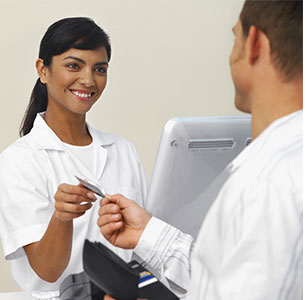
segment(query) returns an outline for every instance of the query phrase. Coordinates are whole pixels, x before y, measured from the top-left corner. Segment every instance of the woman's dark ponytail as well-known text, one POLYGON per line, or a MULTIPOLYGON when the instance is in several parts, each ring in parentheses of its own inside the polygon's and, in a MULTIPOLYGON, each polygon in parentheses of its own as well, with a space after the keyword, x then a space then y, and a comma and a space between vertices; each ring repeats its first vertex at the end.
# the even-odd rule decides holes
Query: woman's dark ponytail
MULTIPOLYGON (((42 59, 45 67, 49 67, 52 61, 52 57, 63 53, 72 48, 87 50, 96 49, 103 46, 106 50, 109 61, 111 57, 111 49, 109 37, 94 21, 88 18, 80 17, 75 17, 73 18, 67 18, 57 21, 49 27, 42 40, 40 45, 39 58, 42 59)), ((24 136, 30 132, 37 114, 46 110, 48 103, 48 97, 46 85, 41 83, 39 78, 33 89, 28 107, 23 118, 19 132, 20 136, 24 136)))
POLYGON ((28 106, 21 124, 20 133, 19 131, 20 136, 23 136, 27 134, 31 131, 35 119, 37 114, 41 112, 46 111, 48 102, 48 97, 47 92, 46 85, 41 83, 40 79, 38 78, 32 92, 28 106))

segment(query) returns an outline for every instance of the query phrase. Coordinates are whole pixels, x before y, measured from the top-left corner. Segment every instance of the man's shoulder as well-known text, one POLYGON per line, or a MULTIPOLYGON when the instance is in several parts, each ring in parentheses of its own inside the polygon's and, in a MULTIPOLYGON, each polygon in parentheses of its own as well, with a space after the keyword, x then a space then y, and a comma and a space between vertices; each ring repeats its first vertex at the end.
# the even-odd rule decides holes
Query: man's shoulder
POLYGON ((244 172, 248 168, 257 170, 255 177, 280 186, 292 188, 301 184, 303 160, 303 140, 302 136, 297 136, 288 141, 281 141, 278 145, 274 144, 274 139, 271 143, 267 143, 259 153, 254 156, 246 166, 242 166, 244 172))
POLYGON ((266 181, 275 185, 279 185, 284 188, 300 185, 302 180, 303 140, 303 135, 300 126, 301 120, 300 113, 290 116, 285 119, 280 119, 257 138, 249 145, 248 153, 242 161, 239 168, 233 173, 234 178, 239 179, 247 184, 256 180, 266 181))
POLYGON ((253 153, 236 169, 232 171, 228 179, 222 188, 219 195, 222 201, 231 211, 236 207, 240 201, 247 204, 251 201, 255 201, 260 202, 268 197, 274 197, 281 192, 299 200, 302 194, 303 174, 303 167, 302 138, 300 137, 295 140, 294 139, 289 142, 281 143, 278 145, 269 142, 263 145, 259 151, 256 144, 254 146, 257 151, 253 153))

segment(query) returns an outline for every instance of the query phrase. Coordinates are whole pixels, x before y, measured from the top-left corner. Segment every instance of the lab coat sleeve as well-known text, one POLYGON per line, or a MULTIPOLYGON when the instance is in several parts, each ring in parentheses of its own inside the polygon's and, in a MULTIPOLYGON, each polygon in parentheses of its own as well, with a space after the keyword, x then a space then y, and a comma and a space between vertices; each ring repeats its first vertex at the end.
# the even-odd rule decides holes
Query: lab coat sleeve
POLYGON ((4 253, 6 259, 15 259, 26 254, 22 247, 26 245, 40 240, 46 230, 48 224, 53 212, 53 206, 48 198, 47 187, 47 183, 40 172, 40 168, 44 168, 44 166, 37 166, 35 156, 40 154, 31 152, 29 149, 15 146, 7 149, 0 156, 0 230, 4 253))
POLYGON ((143 260, 153 272, 164 284, 166 279, 168 283, 167 286, 173 290, 177 295, 182 296, 185 294, 189 283, 191 270, 190 261, 194 245, 194 240, 192 236, 183 233, 174 227, 154 217, 153 216, 145 229, 138 244, 134 250, 135 254, 143 260))

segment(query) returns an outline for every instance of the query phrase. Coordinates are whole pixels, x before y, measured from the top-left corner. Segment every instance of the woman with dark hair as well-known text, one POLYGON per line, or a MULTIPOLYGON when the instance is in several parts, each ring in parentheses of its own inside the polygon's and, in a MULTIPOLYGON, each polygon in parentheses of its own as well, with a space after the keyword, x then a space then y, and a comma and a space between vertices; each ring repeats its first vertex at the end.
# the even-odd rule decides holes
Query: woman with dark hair
MULTIPOLYGON (((86 114, 101 95, 105 88, 107 80, 107 72, 111 55, 111 49, 108 35, 89 18, 66 18, 55 23, 49 27, 42 40, 36 66, 39 77, 33 90, 29 104, 21 126, 20 135, 23 136, 6 149, 0 156, 0 228, 5 258, 12 261, 12 272, 15 282, 24 290, 57 290, 61 282, 68 274, 82 272, 82 251, 85 238, 106 243, 97 226, 99 202, 94 194, 79 184, 75 176, 86 179, 98 186, 107 193, 121 193, 142 205, 147 189, 146 177, 133 145, 124 138, 96 130, 86 123, 86 114)), ((132 252, 128 250, 122 250, 107 244, 110 248, 126 260, 130 260, 132 252)), ((116 217, 120 222, 120 214, 116 217)))

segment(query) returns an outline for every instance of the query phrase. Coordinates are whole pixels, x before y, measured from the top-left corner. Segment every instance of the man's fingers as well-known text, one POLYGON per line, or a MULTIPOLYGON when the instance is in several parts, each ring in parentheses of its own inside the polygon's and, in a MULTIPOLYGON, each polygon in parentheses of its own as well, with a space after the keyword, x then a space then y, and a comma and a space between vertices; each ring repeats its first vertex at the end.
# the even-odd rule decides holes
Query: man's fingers
POLYGON ((104 300, 117 300, 109 295, 105 295, 104 298, 104 300))
POLYGON ((115 194, 113 195, 106 195, 106 197, 110 202, 117 203, 122 209, 123 207, 121 206, 125 206, 125 202, 130 201, 132 201, 120 194, 115 194))
POLYGON ((111 200, 108 199, 106 195, 105 196, 105 197, 100 200, 100 206, 107 205, 105 204, 111 203, 111 200))
POLYGON ((108 239, 117 231, 122 227, 123 223, 124 222, 121 221, 117 222, 113 222, 106 224, 102 226, 100 226, 100 230, 103 235, 108 239))
POLYGON ((102 216, 98 218, 97 223, 99 227, 101 227, 107 225, 107 224, 121 221, 122 216, 120 215, 122 214, 108 214, 106 215, 102 215, 102 216))
POLYGON ((99 209, 99 216, 101 216, 107 214, 116 214, 120 212, 120 207, 118 205, 111 203, 107 203, 109 204, 102 205, 99 209))
POLYGON ((102 206, 107 204, 112 203, 116 204, 122 209, 130 205, 132 201, 133 203, 135 202, 127 198, 120 194, 108 195, 107 193, 103 199, 101 199, 100 204, 102 206))
POLYGON ((101 206, 102 207, 107 204, 113 203, 117 205, 118 205, 121 210, 127 208, 132 205, 137 205, 135 202, 127 198, 120 194, 116 194, 112 195, 105 195, 105 198, 103 198, 100 204, 101 206))

